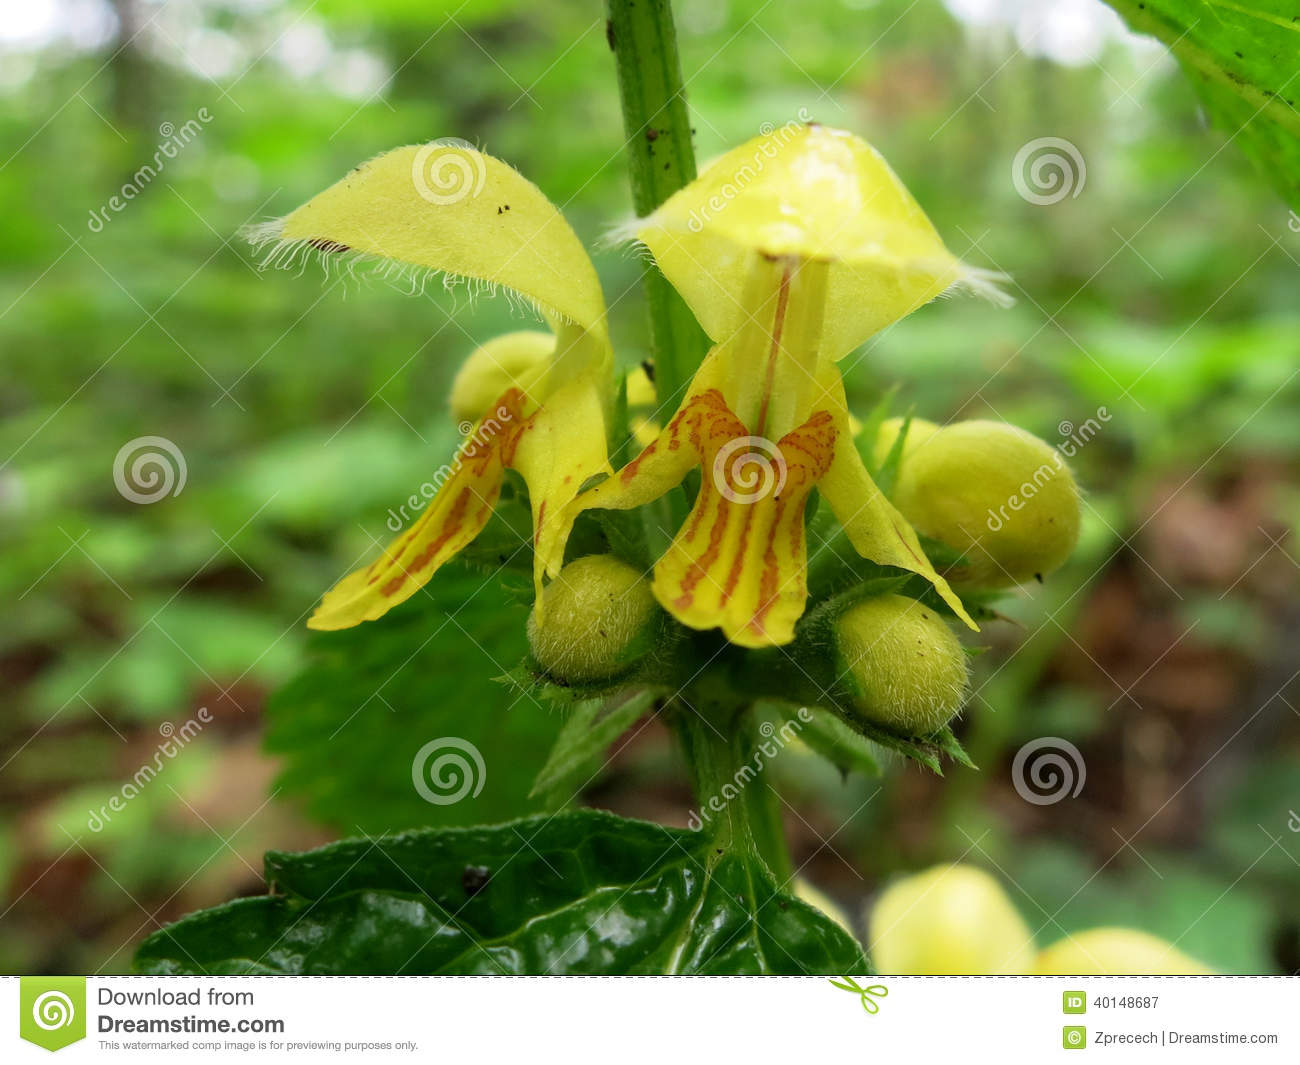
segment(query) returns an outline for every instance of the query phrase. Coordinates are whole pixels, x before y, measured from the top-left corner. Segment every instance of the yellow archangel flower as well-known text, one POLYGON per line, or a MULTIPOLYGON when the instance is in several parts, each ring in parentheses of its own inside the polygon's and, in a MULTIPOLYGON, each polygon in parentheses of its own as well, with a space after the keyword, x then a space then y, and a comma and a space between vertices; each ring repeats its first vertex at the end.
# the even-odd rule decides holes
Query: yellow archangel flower
POLYGON ((607 456, 607 418, 612 400, 612 359, 603 295, 594 267, 570 226, 539 189, 506 164, 457 140, 400 148, 374 158, 284 218, 259 226, 251 238, 272 245, 266 263, 284 266, 313 249, 330 261, 376 262, 383 273, 422 277, 434 271, 448 279, 504 290, 536 309, 554 331, 551 340, 534 332, 511 333, 480 348, 473 361, 493 363, 501 390, 495 397, 460 388, 461 412, 478 419, 452 463, 452 471, 419 519, 372 564, 350 574, 326 594, 308 624, 315 629, 343 629, 380 616, 418 591, 439 567, 467 546, 489 521, 508 467, 517 470, 527 484, 534 523, 535 576, 539 593, 544 571, 559 572, 564 546, 559 517, 585 480, 609 468, 607 456))
POLYGON ((922 210, 874 148, 846 132, 792 124, 730 151, 631 230, 684 298, 714 343, 670 423, 627 467, 577 498, 566 513, 566 529, 583 509, 631 509, 661 496, 699 467, 702 484, 688 518, 655 568, 653 590, 660 603, 683 624, 698 629, 719 627, 731 642, 752 648, 790 643, 807 599, 804 505, 816 487, 861 557, 923 575, 958 616, 975 628, 960 601, 927 559, 911 526, 876 487, 854 444, 838 361, 873 334, 951 288, 964 287, 1001 299, 990 275, 967 266, 950 255, 922 210))

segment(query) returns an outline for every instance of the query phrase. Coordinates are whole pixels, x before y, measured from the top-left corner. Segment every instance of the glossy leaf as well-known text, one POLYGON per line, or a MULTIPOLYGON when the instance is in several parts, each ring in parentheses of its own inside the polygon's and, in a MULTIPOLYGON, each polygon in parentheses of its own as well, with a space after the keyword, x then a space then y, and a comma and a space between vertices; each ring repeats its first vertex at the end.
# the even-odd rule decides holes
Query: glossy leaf
POLYGON ((266 873, 277 894, 240 900, 190 916, 146 939, 136 957, 136 970, 150 974, 278 973, 283 974, 639 974, 832 973, 865 971, 867 963, 856 941, 824 915, 780 889, 765 865, 749 854, 715 848, 711 836, 585 810, 483 828, 422 830, 384 838, 348 840, 302 854, 267 854, 266 873))

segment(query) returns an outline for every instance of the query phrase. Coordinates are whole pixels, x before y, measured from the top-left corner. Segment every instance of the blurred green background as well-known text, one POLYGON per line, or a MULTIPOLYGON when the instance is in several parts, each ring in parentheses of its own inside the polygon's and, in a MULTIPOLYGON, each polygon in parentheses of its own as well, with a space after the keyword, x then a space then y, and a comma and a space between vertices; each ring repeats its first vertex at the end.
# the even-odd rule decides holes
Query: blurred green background
MULTIPOLYGON (((239 227, 289 210, 369 156, 399 144, 460 136, 511 162, 559 204, 596 257, 624 364, 647 355, 635 257, 597 243, 629 211, 619 109, 600 4, 575 0, 187 0, 29 0, 0 14, 0 337, 6 368, 0 388, 0 684, 0 971, 120 972, 142 935, 194 908, 261 889, 260 852, 424 824, 500 820, 531 809, 525 796, 560 717, 494 680, 519 660, 526 607, 488 575, 448 569, 425 598, 362 630, 309 639, 303 621, 322 591, 388 538, 387 514, 451 455, 457 436, 444 400, 450 376, 475 343, 523 324, 504 301, 327 278, 317 269, 259 274, 239 227), (489 762, 484 793, 454 807, 429 807, 411 788, 411 756, 429 738, 467 736, 489 762), (146 506, 123 497, 112 476, 119 448, 147 435, 172 441, 184 460, 184 488, 146 506), (182 127, 194 134, 119 211, 109 201, 182 127), (145 764, 159 767, 117 811, 95 818, 145 764), (157 748, 187 723, 200 726, 173 758, 157 748)), ((1300 612, 1296 598, 1297 444, 1300 440, 1300 221, 1201 113, 1194 93, 1164 50, 1096 3, 685 0, 677 5, 684 68, 702 160, 800 113, 863 134, 890 160, 958 255, 1014 276, 1015 308, 942 300, 885 332, 850 360, 853 397, 863 410, 894 385, 900 404, 930 418, 1005 417, 1060 445, 1092 418, 1100 428, 1072 461, 1089 494, 1085 535, 1072 566, 1003 604, 1013 623, 986 627, 976 695, 958 730, 981 770, 951 769, 944 780, 895 763, 882 780, 845 779, 810 755, 790 752, 777 765, 797 865, 856 918, 889 876, 958 857, 996 871, 1043 942, 1101 922, 1139 925, 1226 972, 1300 971, 1300 612), (1077 797, 1040 807, 1016 794, 1010 763, 1024 742, 1064 736, 1082 750, 1087 778, 1077 797), (1023 145, 1044 136, 1069 140, 1084 161, 1071 196, 1037 205, 1018 193, 1012 164, 1023 145)), ((621 747, 581 801, 681 825, 692 801, 666 732, 652 726, 621 747)))

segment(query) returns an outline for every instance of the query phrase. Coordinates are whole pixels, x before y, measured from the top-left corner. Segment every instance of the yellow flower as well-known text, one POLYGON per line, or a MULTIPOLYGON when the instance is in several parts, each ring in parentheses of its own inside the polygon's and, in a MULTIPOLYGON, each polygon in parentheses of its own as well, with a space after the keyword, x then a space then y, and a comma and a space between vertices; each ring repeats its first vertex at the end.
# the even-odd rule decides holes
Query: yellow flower
POLYGON ((315 629, 342 629, 377 618, 418 591, 442 565, 468 545, 486 525, 498 498, 506 468, 518 470, 528 487, 534 526, 535 578, 539 592, 544 571, 557 572, 564 558, 559 514, 585 480, 609 469, 607 454, 607 419, 612 397, 612 358, 603 296, 594 267, 568 223, 540 190, 508 165, 459 141, 398 148, 367 162, 287 216, 255 229, 253 240, 272 245, 266 263, 283 266, 314 249, 327 261, 377 262, 385 276, 409 274, 421 280, 432 272, 495 291, 499 287, 539 312, 554 333, 549 344, 534 332, 512 333, 478 349, 454 393, 454 405, 477 419, 425 513, 390 545, 379 560, 347 576, 327 594, 307 624, 315 629), (500 393, 488 395, 495 377, 500 393))
POLYGON ((1035 951, 1033 935, 996 879, 972 865, 957 864, 940 866, 903 878, 889 887, 876 903, 869 920, 869 952, 879 973, 893 975, 954 975, 1036 974, 1045 975, 1200 975, 1214 972, 1161 938, 1130 928, 1097 928, 1069 935, 1040 951, 1035 951))
POLYGON ((654 441, 616 475, 579 497, 567 510, 565 530, 585 508, 635 508, 668 492, 698 466, 703 481, 687 521, 655 568, 653 590, 662 605, 683 624, 698 629, 719 627, 731 642, 752 648, 790 643, 807 598, 804 508, 814 487, 828 504, 860 556, 923 575, 958 616, 975 628, 961 603, 926 558, 914 530, 875 486, 856 448, 838 360, 881 329, 947 290, 962 286, 997 296, 989 277, 950 255, 919 206, 874 149, 849 133, 816 126, 787 126, 732 150, 636 226, 633 231, 692 309, 714 344, 675 415, 654 441))
POLYGON ((1086 930, 1064 938, 1039 952, 1035 971, 1041 975, 1211 975, 1213 970, 1178 950, 1174 945, 1156 936, 1133 929, 1105 927, 1086 930))
POLYGON ((941 865, 904 878, 890 885, 876 901, 868 922, 870 955, 877 972, 891 975, 982 975, 1021 974, 1034 971, 1034 934, 996 880, 989 873, 968 864, 941 865))

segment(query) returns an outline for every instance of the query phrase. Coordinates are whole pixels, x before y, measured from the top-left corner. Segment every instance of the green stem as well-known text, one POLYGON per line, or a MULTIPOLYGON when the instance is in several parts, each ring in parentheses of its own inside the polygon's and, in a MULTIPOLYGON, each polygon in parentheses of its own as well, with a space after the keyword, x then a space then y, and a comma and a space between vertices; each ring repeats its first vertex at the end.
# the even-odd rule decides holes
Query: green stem
MULTIPOLYGON (((697 175, 670 0, 607 0, 607 37, 616 61, 634 207, 638 217, 645 217, 697 175)), ((784 837, 777 797, 769 785, 756 744, 756 727, 749 709, 723 694, 721 698, 701 700, 699 712, 679 700, 674 716, 686 757, 692 771, 700 815, 708 820, 720 847, 742 849, 763 859, 782 883, 793 874, 784 837)), ((671 416, 708 349, 708 340, 688 306, 648 258, 642 271, 649 310, 656 391, 665 418, 671 416)), ((685 514, 685 496, 678 491, 667 502, 676 513, 661 516, 649 533, 663 536, 658 527, 676 528, 685 514)))
MULTIPOLYGON (((639 218, 650 214, 670 196, 696 177, 696 167, 670 0, 607 0, 607 37, 616 59, 634 207, 639 218)), ((707 350, 707 339, 688 307, 651 261, 646 261, 642 279, 650 312, 651 343, 659 402, 672 412, 707 350)))
POLYGON ((745 851, 766 863, 781 885, 793 876, 793 865, 786 845, 779 807, 780 800, 769 784, 765 758, 759 750, 756 726, 750 708, 722 705, 704 705, 697 709, 678 702, 673 717, 692 774, 698 807, 697 816, 710 829, 719 848, 745 851))

